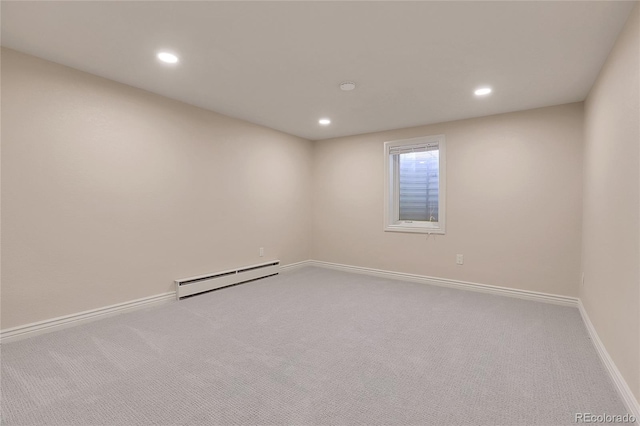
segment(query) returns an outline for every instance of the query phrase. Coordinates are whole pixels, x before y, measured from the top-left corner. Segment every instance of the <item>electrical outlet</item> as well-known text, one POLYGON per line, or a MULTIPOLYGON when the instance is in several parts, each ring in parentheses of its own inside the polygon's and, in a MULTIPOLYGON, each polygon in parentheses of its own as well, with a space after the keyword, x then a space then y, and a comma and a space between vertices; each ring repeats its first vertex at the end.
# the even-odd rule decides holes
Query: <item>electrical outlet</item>
POLYGON ((461 265, 463 265, 463 255, 461 254, 457 254, 456 257, 456 264, 461 265))
POLYGON ((264 249, 265 248, 261 247, 259 249, 259 256, 262 257, 264 256, 264 249))

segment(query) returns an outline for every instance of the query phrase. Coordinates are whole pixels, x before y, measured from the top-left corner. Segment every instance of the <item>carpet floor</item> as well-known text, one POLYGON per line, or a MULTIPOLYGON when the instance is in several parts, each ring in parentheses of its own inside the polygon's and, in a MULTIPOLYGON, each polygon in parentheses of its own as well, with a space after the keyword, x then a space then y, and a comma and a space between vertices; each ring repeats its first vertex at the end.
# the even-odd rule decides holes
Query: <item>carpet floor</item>
POLYGON ((575 413, 622 414, 627 413, 590 340, 577 308, 308 267, 261 280, 223 289, 165 305, 125 314, 3 345, 1 362, 2 423, 8 425, 308 425, 392 425, 575 425, 575 413))

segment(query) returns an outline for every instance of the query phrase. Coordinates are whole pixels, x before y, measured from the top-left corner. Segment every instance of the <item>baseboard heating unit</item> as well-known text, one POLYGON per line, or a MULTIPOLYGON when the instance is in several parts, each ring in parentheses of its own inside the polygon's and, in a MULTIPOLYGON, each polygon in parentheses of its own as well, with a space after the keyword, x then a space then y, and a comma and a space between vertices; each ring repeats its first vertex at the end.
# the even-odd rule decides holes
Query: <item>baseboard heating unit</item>
POLYGON ((178 299, 204 292, 224 287, 258 279, 278 274, 280 267, 280 260, 275 260, 265 263, 247 266, 236 269, 217 272, 205 275, 175 280, 176 288, 176 294, 178 299))

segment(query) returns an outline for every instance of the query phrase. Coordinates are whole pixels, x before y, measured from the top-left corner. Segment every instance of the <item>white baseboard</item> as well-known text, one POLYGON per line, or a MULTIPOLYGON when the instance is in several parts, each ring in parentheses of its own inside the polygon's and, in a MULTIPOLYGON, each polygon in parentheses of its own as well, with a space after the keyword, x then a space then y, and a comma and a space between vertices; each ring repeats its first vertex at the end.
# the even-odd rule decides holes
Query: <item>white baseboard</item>
POLYGON ((412 274, 361 267, 311 260, 306 263, 310 266, 315 266, 343 271, 382 277, 441 286, 462 289, 493 294, 537 301, 561 305, 577 307, 579 298, 572 297, 503 287, 476 283, 412 274))
MULTIPOLYGON (((0 331, 0 343, 6 343, 73 326, 106 317, 129 311, 148 307, 157 304, 165 303, 176 300, 176 292, 173 291, 144 298, 134 300, 78 313, 59 317, 32 323, 11 328, 0 331)), ((310 261, 307 260, 286 265, 281 266, 280 271, 285 272, 292 271, 308 265, 310 261)))
POLYGON ((149 307, 153 305, 170 302, 176 300, 176 293, 174 291, 134 300, 73 314, 28 324, 7 329, 0 331, 0 343, 6 343, 65 328, 81 324, 128 311, 149 307))
POLYGON ((623 401, 629 413, 633 415, 636 419, 636 424, 640 424, 640 405, 612 359, 608 353, 604 345, 600 339, 581 301, 579 301, 578 307, 589 334, 598 354, 611 377, 617 390, 623 401))
MULTIPOLYGON (((134 300, 78 313, 59 317, 2 330, 0 332, 0 343, 6 343, 77 325, 98 319, 137 309, 145 308, 156 304, 165 303, 176 300, 176 292, 174 291, 134 300)), ((303 261, 281 266, 280 272, 288 272, 301 268, 309 264, 310 260, 303 261)))
POLYGON ((304 260, 306 261, 302 261, 286 265, 281 266, 280 268, 280 272, 287 272, 302 268, 302 267, 306 266, 310 266, 311 261, 309 260, 304 260))

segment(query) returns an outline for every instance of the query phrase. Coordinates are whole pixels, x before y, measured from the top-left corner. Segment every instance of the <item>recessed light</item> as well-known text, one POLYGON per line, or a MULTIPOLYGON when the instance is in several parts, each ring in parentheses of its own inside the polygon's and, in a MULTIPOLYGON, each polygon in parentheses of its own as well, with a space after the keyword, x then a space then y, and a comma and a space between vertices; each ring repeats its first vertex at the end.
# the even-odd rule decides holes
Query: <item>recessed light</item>
POLYGON ((331 122, 331 120, 327 118, 323 118, 319 120, 319 124, 323 125, 325 126, 330 124, 331 122))
POLYGON ((475 95, 480 96, 482 96, 490 94, 492 91, 492 89, 487 87, 483 87, 485 88, 480 88, 474 91, 475 95))
POLYGON ((342 82, 339 87, 343 91, 350 91, 355 89, 356 85, 354 82, 350 81, 345 81, 347 82, 342 82))
POLYGON ((167 63, 173 64, 178 62, 178 57, 175 55, 171 53, 167 52, 161 52, 157 54, 157 58, 161 61, 167 63))

